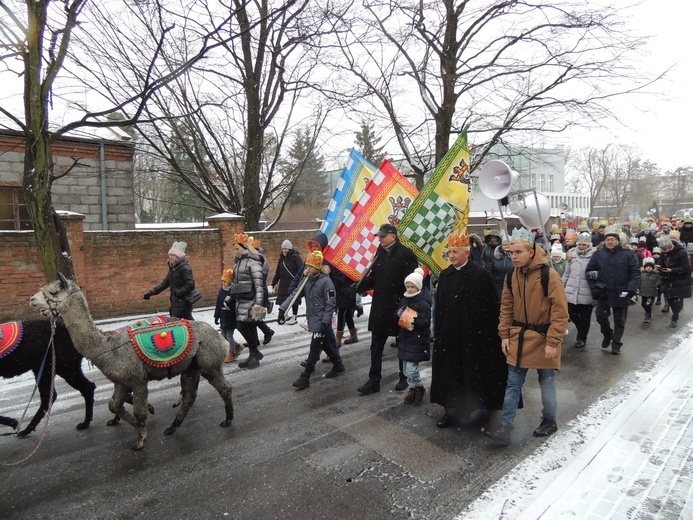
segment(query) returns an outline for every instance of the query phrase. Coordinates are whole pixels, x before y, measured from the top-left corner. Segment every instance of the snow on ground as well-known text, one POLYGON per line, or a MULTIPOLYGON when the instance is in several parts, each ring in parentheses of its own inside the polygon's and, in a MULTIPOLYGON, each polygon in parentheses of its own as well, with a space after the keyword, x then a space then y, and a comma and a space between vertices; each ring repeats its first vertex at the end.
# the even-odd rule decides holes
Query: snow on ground
MULTIPOLYGON (((640 370, 629 373, 584 412, 545 442, 459 514, 458 520, 487 520, 491 518, 506 520, 518 518, 531 505, 537 510, 543 511, 558 498, 556 494, 542 493, 565 472, 566 467, 580 457, 586 458, 584 465, 595 463, 589 446, 619 413, 630 406, 638 406, 637 402, 631 403, 635 395, 649 383, 657 378, 658 374, 671 360, 681 348, 690 348, 693 344, 693 322, 669 339, 662 350, 651 354, 643 364, 640 370), (537 499, 543 503, 537 504, 537 499)), ((593 474, 605 475, 612 471, 612 467, 597 468, 589 467, 593 474)), ((654 381, 660 389, 668 380, 660 376, 661 380, 654 381)))

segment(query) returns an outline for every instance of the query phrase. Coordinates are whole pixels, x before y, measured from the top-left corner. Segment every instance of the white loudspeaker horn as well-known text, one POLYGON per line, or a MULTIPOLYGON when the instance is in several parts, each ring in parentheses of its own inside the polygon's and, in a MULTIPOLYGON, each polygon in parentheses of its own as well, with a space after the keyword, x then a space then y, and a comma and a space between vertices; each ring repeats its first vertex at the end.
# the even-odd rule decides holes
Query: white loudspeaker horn
POLYGON ((558 207, 558 208, 561 213, 565 213, 571 210, 570 209, 570 208, 566 202, 561 202, 558 207))
POLYGON ((571 210, 567 210, 564 215, 564 219, 568 222, 573 222, 575 219, 575 215, 573 211, 571 210))
POLYGON ((520 221, 526 228, 531 229, 542 227, 548 220, 550 216, 551 207, 549 199, 543 194, 536 192, 536 201, 534 193, 529 195, 524 199, 524 207, 520 212, 516 214, 520 221))
POLYGON ((518 173, 510 168, 505 162, 498 160, 492 160, 485 164, 482 168, 479 174, 478 181, 479 187, 483 194, 491 199, 498 200, 502 199, 510 193, 511 188, 517 181, 519 177, 518 173))

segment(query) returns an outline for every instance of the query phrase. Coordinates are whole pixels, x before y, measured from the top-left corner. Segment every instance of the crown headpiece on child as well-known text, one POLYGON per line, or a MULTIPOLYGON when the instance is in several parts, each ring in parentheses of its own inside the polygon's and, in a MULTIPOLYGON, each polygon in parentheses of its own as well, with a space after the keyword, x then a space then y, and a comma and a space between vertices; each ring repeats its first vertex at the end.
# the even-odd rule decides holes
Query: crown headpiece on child
POLYGON ((535 240, 535 233, 523 227, 513 229, 511 237, 511 244, 520 242, 528 244, 533 244, 535 240))
POLYGON ((676 230, 673 230, 669 232, 671 238, 681 239, 680 238, 680 231, 676 230))
POLYGON ((315 249, 315 250, 310 251, 308 255, 305 262, 307 266, 313 267, 319 270, 322 268, 323 262, 323 256, 320 250, 315 249))
POLYGON ((462 234, 458 234, 452 233, 448 238, 447 247, 469 247, 469 239, 468 235, 462 234))
POLYGON ((248 244, 250 238, 247 234, 243 233, 236 233, 234 236, 234 243, 243 244, 248 244))

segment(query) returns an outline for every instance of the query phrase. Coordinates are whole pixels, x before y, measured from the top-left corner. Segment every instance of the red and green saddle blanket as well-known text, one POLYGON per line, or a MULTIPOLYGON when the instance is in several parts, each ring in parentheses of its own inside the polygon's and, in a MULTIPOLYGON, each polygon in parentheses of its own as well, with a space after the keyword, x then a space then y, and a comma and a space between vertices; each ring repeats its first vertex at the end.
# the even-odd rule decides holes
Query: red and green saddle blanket
POLYGON ((23 333, 23 324, 20 320, 19 321, 11 322, 0 324, 0 359, 11 353, 18 345, 21 341, 23 333))
POLYGON ((168 323, 170 319, 164 315, 158 315, 160 316, 147 317, 119 328, 111 330, 111 334, 118 334, 123 332, 127 332, 131 330, 136 330, 148 327, 159 324, 168 323))
POLYGON ((189 352, 194 340, 191 324, 187 319, 174 322, 159 324, 144 328, 127 330, 131 343, 136 353, 145 363, 157 368, 167 368, 181 361, 189 352))

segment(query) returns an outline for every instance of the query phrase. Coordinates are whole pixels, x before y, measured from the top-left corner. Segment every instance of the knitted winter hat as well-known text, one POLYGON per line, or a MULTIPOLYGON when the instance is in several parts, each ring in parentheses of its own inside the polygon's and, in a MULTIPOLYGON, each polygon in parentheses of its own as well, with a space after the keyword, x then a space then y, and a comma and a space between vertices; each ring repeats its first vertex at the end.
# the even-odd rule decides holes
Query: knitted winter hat
POLYGON ((168 252, 168 256, 174 256, 180 259, 185 257, 185 250, 188 244, 184 242, 174 242, 171 248, 168 252))
POLYGON ((281 247, 283 249, 292 249, 292 243, 287 239, 282 242, 281 247))
POLYGON ((221 279, 221 281, 228 284, 232 281, 233 273, 233 269, 226 269, 225 271, 224 269, 221 279))
POLYGON ((643 267, 645 267, 649 265, 653 267, 653 269, 655 265, 655 261, 654 258, 650 257, 643 259, 643 267))
POLYGON ((318 270, 322 269, 323 261, 323 257, 322 252, 318 250, 313 250, 315 251, 310 252, 307 257, 305 263, 308 266, 313 267, 318 270))
POLYGON ((423 282, 423 278, 424 274, 423 270, 420 268, 416 268, 415 271, 408 275, 405 279, 405 284, 408 282, 414 285, 417 289, 421 290, 423 282))
POLYGON ((564 253, 562 248, 560 244, 556 244, 551 247, 551 257, 560 257, 562 260, 564 257, 564 253))

